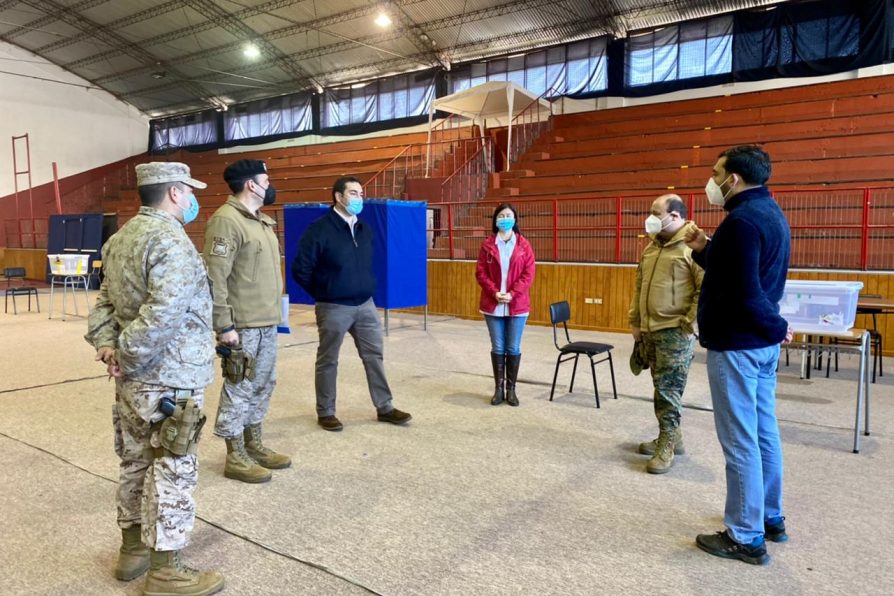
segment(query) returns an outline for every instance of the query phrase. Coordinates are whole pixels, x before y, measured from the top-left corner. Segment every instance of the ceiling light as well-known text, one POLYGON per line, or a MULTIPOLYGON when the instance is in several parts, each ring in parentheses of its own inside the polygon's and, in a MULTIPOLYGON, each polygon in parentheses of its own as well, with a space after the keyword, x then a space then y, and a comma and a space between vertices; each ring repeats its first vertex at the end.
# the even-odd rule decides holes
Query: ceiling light
POLYGON ((388 27, 393 22, 386 12, 380 12, 374 21, 376 25, 383 28, 388 27))
POLYGON ((243 53, 247 58, 254 59, 259 57, 261 53, 259 48, 253 43, 248 43, 244 48, 243 53))

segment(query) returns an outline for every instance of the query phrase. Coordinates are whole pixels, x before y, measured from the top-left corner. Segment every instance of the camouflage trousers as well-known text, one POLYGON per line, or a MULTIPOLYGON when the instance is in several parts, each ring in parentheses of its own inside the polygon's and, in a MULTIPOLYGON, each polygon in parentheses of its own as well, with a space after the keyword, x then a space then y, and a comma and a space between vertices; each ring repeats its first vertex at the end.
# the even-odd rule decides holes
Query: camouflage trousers
MULTIPOLYGON (((155 458, 150 449, 160 447, 158 431, 164 416, 159 410, 159 402, 164 395, 175 399, 175 389, 133 381, 118 379, 116 383, 116 403, 113 409, 113 421, 115 433, 115 450, 120 459, 119 482, 117 497, 118 523, 122 530, 140 523, 143 544, 160 551, 179 550, 185 547, 194 524, 195 504, 192 496, 197 482, 197 455, 173 456, 167 452, 164 456, 155 458)), ((196 389, 191 395, 201 407, 203 401, 204 389, 196 389)))
POLYGON ((247 379, 235 384, 224 379, 216 418, 214 434, 227 439, 242 436, 244 427, 262 423, 268 411, 271 396, 276 385, 277 331, 277 326, 256 328, 247 328, 238 330, 244 352, 254 359, 254 380, 247 379))
POLYGON ((653 397, 655 414, 658 421, 660 430, 671 430, 679 427, 682 413, 682 399, 693 354, 695 336, 688 336, 679 328, 671 328, 642 334, 646 357, 653 380, 654 392, 653 397))

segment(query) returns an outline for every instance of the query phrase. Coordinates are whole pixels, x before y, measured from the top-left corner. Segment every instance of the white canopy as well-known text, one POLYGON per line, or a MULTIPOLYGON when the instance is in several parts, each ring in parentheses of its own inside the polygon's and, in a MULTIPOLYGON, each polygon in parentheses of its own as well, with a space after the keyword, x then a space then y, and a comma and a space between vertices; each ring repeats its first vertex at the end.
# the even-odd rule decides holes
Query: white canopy
MULTIPOLYGON (((433 101, 429 115, 429 142, 434 111, 438 110, 467 117, 472 119, 505 118, 508 122, 508 142, 511 147, 512 133, 512 120, 522 111, 538 99, 537 95, 511 82, 503 81, 490 81, 433 101)), ((539 99, 540 103, 549 110, 550 104, 545 99, 539 99)), ((508 171, 509 164, 507 159, 506 167, 508 171)))

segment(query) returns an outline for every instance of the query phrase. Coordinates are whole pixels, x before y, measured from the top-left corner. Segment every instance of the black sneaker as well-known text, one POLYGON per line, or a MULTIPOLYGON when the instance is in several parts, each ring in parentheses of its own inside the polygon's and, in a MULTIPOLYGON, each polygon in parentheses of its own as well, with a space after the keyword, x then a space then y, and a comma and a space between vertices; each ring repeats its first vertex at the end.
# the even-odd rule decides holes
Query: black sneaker
POLYGON ((403 412, 397 409, 393 409, 389 412, 385 413, 378 413, 377 417, 378 421, 391 423, 397 425, 402 425, 407 423, 413 418, 409 413, 403 412))
POLYGON ((324 430, 331 431, 341 431, 343 427, 342 423, 334 416, 324 416, 318 418, 318 423, 324 430))
POLYGON ((770 558, 767 553, 764 541, 757 546, 738 543, 730 537, 727 530, 713 534, 704 534, 696 536, 696 544, 700 549, 712 555, 724 558, 737 559, 753 565, 763 565, 769 562, 770 558))
POLYGON ((789 538, 786 532, 784 521, 785 516, 776 518, 773 520, 766 520, 764 525, 765 539, 777 543, 786 542, 789 538))

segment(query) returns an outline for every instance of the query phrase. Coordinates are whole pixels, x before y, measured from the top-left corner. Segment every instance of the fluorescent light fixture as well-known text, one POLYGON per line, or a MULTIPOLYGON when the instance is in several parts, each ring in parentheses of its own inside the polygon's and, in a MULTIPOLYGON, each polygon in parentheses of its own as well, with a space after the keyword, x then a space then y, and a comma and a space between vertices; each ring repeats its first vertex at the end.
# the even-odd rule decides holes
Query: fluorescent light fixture
POLYGON ((259 57, 261 53, 259 48, 253 43, 247 43, 244 48, 243 53, 247 58, 254 59, 259 57))
POLYGON ((388 14, 383 11, 378 14, 374 21, 376 25, 383 28, 387 27, 391 25, 392 21, 388 14))

